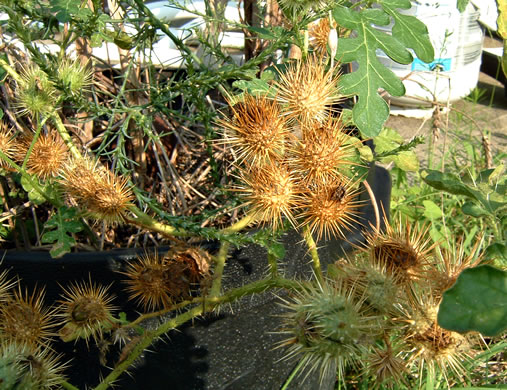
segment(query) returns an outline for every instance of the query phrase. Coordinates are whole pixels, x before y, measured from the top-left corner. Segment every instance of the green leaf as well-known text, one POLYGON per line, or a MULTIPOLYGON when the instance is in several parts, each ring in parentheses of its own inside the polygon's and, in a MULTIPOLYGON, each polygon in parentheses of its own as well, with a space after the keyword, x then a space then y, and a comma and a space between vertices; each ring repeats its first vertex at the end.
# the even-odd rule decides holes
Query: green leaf
POLYGON ((437 219, 441 218, 443 214, 441 208, 432 201, 430 200, 425 200, 423 201, 424 209, 424 216, 429 219, 437 219))
MULTIPOLYGON (((421 177, 426 183, 435 188, 441 190, 457 195, 463 195, 479 201, 485 211, 492 215, 501 212, 507 205, 507 198, 495 190, 499 189, 503 189, 503 186, 492 186, 488 184, 489 175, 485 173, 479 176, 479 180, 475 182, 471 181, 471 184, 466 184, 456 175, 433 170, 421 170, 421 177)), ((494 171, 490 170, 490 174, 494 171)))
POLYGON ((484 253, 484 259, 487 260, 491 260, 496 261, 500 264, 502 264, 507 265, 507 245, 499 243, 493 243, 487 247, 484 253))
POLYGON ((457 0, 457 7, 460 13, 464 12, 470 0, 457 0))
POLYGON ((79 13, 81 1, 79 0, 50 0, 49 4, 51 12, 54 13, 59 22, 64 23, 69 22, 72 18, 72 16, 79 13))
POLYGON ((419 161, 417 156, 414 151, 401 151, 396 154, 380 159, 381 162, 386 163, 393 161, 397 167, 404 171, 419 171, 419 161))
POLYGON ((438 323, 443 328, 459 332, 478 331, 484 335, 490 337, 498 335, 507 328, 507 272, 488 265, 484 265, 464 270, 460 275, 453 287, 444 292, 438 315, 438 323))
POLYGON ((270 29, 252 26, 247 26, 248 30, 253 32, 261 39, 273 40, 278 38, 280 34, 280 28, 276 28, 270 29))
POLYGON ((380 133, 375 137, 374 142, 375 146, 375 150, 377 154, 383 154, 391 151, 397 148, 401 144, 402 144, 404 140, 402 136, 394 129, 389 127, 384 127, 380 133))
POLYGON ((342 76, 340 82, 340 92, 345 95, 358 95, 358 100, 353 109, 354 121, 364 137, 373 137, 379 134, 389 114, 389 109, 387 103, 379 94, 379 89, 383 89, 394 96, 402 96, 405 92, 404 86, 400 79, 377 59, 377 50, 381 50, 394 61, 403 64, 408 64, 412 62, 413 58, 407 47, 414 49, 417 55, 422 58, 429 58, 431 44, 427 34, 418 33, 415 41, 412 34, 406 34, 406 30, 422 31, 421 22, 415 22, 415 18, 401 16, 395 8, 410 8, 410 0, 385 0, 381 2, 383 9, 364 9, 358 12, 343 6, 337 6, 333 11, 333 16, 339 25, 355 31, 355 36, 340 39, 336 58, 343 63, 357 61, 359 66, 357 70, 342 76), (382 26, 389 25, 394 14, 396 30, 391 34, 376 29, 373 25, 382 26))
POLYGON ((421 171, 421 178, 429 185, 437 189, 445 191, 451 193, 451 194, 468 196, 475 199, 474 193, 470 190, 468 186, 463 183, 458 176, 450 173, 445 173, 438 171, 425 169, 421 171))
POLYGON ((285 248, 283 244, 279 242, 272 242, 268 247, 268 253, 278 259, 283 259, 285 256, 286 251, 285 248))
POLYGON ((69 252, 76 242, 71 234, 76 233, 82 230, 83 226, 77 215, 77 210, 74 208, 69 208, 65 206, 59 208, 55 214, 47 221, 44 227, 47 231, 42 235, 42 243, 54 243, 50 253, 53 258, 58 258, 69 252))
POLYGON ((488 212, 475 203, 470 201, 468 201, 463 204, 462 209, 463 213, 477 218, 483 216, 488 215, 488 212))
POLYGON ((434 57, 434 49, 430 42, 429 37, 428 30, 425 24, 416 18, 416 17, 399 13, 396 9, 398 8, 405 9, 411 9, 411 2, 408 0, 385 0, 381 2, 382 7, 394 20, 394 25, 392 29, 393 36, 408 47, 412 48, 417 54, 418 58, 427 63, 433 61, 434 57))
MULTIPOLYGON (((22 176, 20 181, 23 188, 27 193, 28 195, 29 200, 32 202, 36 205, 40 205, 46 201, 45 197, 41 194, 39 190, 35 188, 30 180, 27 176, 22 176)), ((37 179, 33 179, 31 180, 35 180, 37 179)))

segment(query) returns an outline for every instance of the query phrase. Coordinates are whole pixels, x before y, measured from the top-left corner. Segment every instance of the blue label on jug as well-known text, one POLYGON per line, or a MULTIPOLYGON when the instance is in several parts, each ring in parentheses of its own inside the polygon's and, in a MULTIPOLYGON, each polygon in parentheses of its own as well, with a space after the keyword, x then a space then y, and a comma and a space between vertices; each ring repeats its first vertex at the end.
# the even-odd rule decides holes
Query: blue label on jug
POLYGON ((436 70, 445 71, 451 71, 451 58, 438 58, 433 61, 429 63, 426 63, 417 58, 416 57, 412 63, 411 70, 414 71, 432 71, 436 70))

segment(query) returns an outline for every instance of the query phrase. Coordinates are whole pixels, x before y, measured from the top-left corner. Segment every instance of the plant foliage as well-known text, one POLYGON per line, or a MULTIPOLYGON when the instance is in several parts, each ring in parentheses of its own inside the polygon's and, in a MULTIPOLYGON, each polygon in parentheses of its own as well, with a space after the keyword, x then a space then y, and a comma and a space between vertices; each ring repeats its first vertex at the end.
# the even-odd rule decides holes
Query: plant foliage
POLYGON ((410 64, 414 59, 408 48, 412 48, 422 61, 431 62, 434 56, 433 48, 429 39, 426 26, 420 21, 414 17, 401 14, 398 9, 409 9, 411 5, 409 0, 384 0, 380 2, 382 9, 364 9, 358 12, 354 10, 341 6, 336 7, 332 13, 338 24, 356 32, 355 36, 339 40, 338 51, 336 55, 337 60, 347 63, 357 61, 358 69, 349 74, 344 75, 341 81, 341 92, 347 95, 358 95, 358 101, 353 110, 353 117, 355 123, 365 137, 373 137, 379 134, 389 114, 389 107, 381 96, 378 89, 382 89, 395 96, 401 96, 405 93, 405 89, 400 79, 391 71, 382 64, 377 57, 377 51, 381 50, 394 61, 403 64, 410 64), (392 32, 379 30, 375 26, 387 26, 392 23, 391 16, 394 21, 392 32))

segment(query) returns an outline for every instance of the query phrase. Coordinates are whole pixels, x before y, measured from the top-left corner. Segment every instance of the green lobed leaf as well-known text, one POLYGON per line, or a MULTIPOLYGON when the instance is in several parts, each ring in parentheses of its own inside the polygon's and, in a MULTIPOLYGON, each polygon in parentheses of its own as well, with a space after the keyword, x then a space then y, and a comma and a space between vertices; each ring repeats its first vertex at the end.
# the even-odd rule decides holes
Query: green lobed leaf
POLYGON ((58 258, 71 251, 71 248, 77 243, 71 234, 76 233, 82 230, 83 226, 77 215, 77 210, 74 208, 69 208, 65 206, 59 208, 55 214, 45 223, 44 227, 47 231, 42 235, 42 243, 54 243, 50 253, 53 258, 58 258))
POLYGON ((29 200, 35 204, 36 205, 40 205, 46 201, 45 197, 40 193, 38 189, 34 188, 34 187, 30 181, 27 176, 22 176, 20 181, 23 188, 26 191, 28 195, 29 200))
POLYGON ((384 0, 380 2, 382 7, 394 20, 394 25, 392 29, 392 35, 406 46, 412 48, 416 53, 418 58, 427 63, 433 61, 434 57, 434 49, 430 42, 429 37, 428 30, 425 24, 413 16, 399 13, 396 9, 410 9, 412 5, 409 0, 384 0))
POLYGON ((358 100, 354 107, 353 112, 354 121, 364 137, 373 137, 379 134, 385 121, 389 115, 389 108, 386 102, 379 94, 379 89, 383 89, 394 96, 402 96, 405 92, 404 86, 400 79, 377 59, 377 50, 381 50, 394 61, 403 64, 408 64, 412 62, 413 58, 407 47, 413 49, 419 57, 429 59, 432 50, 428 35, 423 33, 421 23, 412 17, 401 16, 396 8, 410 8, 410 2, 403 0, 385 0, 381 2, 383 9, 364 9, 358 12, 342 6, 337 6, 333 11, 333 16, 339 25, 355 31, 355 36, 340 39, 336 58, 343 63, 357 62, 359 66, 354 72, 343 75, 340 81, 340 92, 345 95, 358 95, 358 100), (380 31, 372 25, 385 26, 391 23, 391 15, 394 19, 396 28, 392 35, 386 32, 380 31), (417 40, 413 34, 407 34, 408 28, 417 33, 417 40))
POLYGON ((492 337, 501 334, 507 327, 507 272, 488 265, 482 265, 477 267, 464 270, 450 289, 444 292, 438 315, 438 324, 443 328, 459 332, 477 331, 488 337, 492 337))
POLYGON ((470 0, 457 0, 457 7, 458 9, 461 13, 464 12, 470 0))
POLYGON ((414 151, 401 151, 396 154, 388 156, 380 159, 383 163, 387 163, 392 161, 396 166, 404 171, 419 171, 419 161, 417 156, 414 151))

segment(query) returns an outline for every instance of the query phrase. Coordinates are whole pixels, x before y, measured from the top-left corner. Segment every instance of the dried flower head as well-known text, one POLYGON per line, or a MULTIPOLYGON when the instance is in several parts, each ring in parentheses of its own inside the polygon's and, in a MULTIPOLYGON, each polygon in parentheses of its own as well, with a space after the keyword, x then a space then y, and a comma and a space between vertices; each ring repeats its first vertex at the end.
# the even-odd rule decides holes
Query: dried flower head
POLYGON ((377 388, 381 386, 395 389, 399 388, 403 383, 406 387, 407 385, 405 377, 408 373, 408 369, 405 360, 400 355, 400 351, 392 347, 389 341, 385 347, 375 347, 369 352, 365 358, 366 371, 368 375, 374 378, 375 388, 377 388))
POLYGON ((426 377, 423 371, 428 370, 433 376, 438 369, 449 384, 449 372, 454 373, 454 377, 461 381, 466 377, 467 373, 463 363, 469 359, 472 345, 476 340, 473 334, 465 335, 444 329, 437 324, 437 317, 440 300, 435 298, 431 289, 417 290, 415 302, 407 307, 406 318, 407 325, 404 338, 408 348, 407 357, 409 364, 418 370, 420 378, 426 377))
POLYGON ((334 182, 339 179, 345 180, 342 171, 354 164, 351 160, 354 156, 355 150, 354 145, 348 142, 349 137, 343 132, 343 123, 338 119, 330 117, 323 123, 315 122, 305 123, 301 125, 301 138, 291 149, 290 167, 304 183, 308 184, 313 183, 319 183, 324 184, 334 182))
POLYGON ((396 275, 399 279, 401 283, 408 283, 425 279, 428 266, 431 264, 431 253, 435 247, 428 233, 429 226, 418 229, 417 226, 406 221, 402 223, 401 218, 395 228, 385 218, 385 231, 380 231, 374 230, 366 235, 367 249, 373 262, 385 265, 387 271, 396 275))
POLYGON ((138 257, 136 261, 129 263, 126 271, 121 273, 127 277, 125 281, 127 286, 127 290, 130 294, 129 299, 136 300, 148 311, 170 307, 173 302, 171 289, 167 282, 168 278, 168 269, 166 261, 156 253, 146 253, 142 256, 138 257))
POLYGON ((293 212, 299 201, 299 189, 295 182, 294 178, 285 165, 276 163, 262 167, 253 167, 241 171, 241 179, 243 186, 238 189, 246 200, 245 205, 249 207, 259 221, 266 223, 270 223, 275 231, 283 222, 283 217, 287 218, 295 226, 293 212))
POLYGON ((362 301, 355 299, 356 295, 352 289, 346 289, 338 282, 325 281, 323 284, 305 285, 288 300, 283 299, 283 308, 287 311, 283 315, 281 333, 289 337, 280 343, 279 347, 288 347, 288 352, 285 358, 301 357, 303 363, 303 367, 308 370, 308 374, 319 367, 321 376, 326 376, 328 371, 336 368, 339 380, 343 382, 345 369, 348 364, 357 364, 358 360, 362 354, 361 349, 373 342, 373 335, 378 327, 377 317, 365 315, 362 301))
MULTIPOLYGON (((16 154, 16 145, 13 134, 12 130, 7 127, 4 123, 0 123, 0 151, 8 158, 12 160, 16 154)), ((2 158, 0 158, 0 168, 5 168, 10 165, 2 158)))
POLYGON ((103 221, 111 224, 123 222, 127 213, 133 197, 132 191, 129 187, 127 179, 116 175, 102 166, 97 162, 93 162, 87 159, 70 161, 64 168, 62 184, 71 201, 76 204, 91 217, 99 221, 103 221))
POLYGON ((44 290, 35 290, 30 296, 27 290, 23 293, 18 283, 18 289, 14 291, 0 307, 0 337, 9 340, 36 348, 39 346, 47 346, 49 340, 54 333, 50 330, 54 327, 53 320, 54 311, 45 307, 43 302, 44 296, 44 290))
POLYGON ((80 59, 72 60, 66 58, 61 61, 58 70, 58 77, 65 89, 69 91, 73 95, 83 94, 85 92, 89 91, 93 78, 93 70, 90 63, 84 64, 81 63, 80 59))
POLYGON ((320 18, 319 20, 311 24, 309 28, 309 42, 312 47, 316 50, 319 55, 323 55, 327 54, 328 37, 331 29, 329 21, 329 18, 320 18))
POLYGON ((466 255, 463 240, 459 240, 456 244, 451 244, 451 249, 446 249, 436 246, 434 259, 435 263, 428 272, 428 280, 432 281, 433 290, 438 297, 445 291, 453 286, 459 276, 465 269, 475 267, 482 263, 483 257, 477 254, 481 242, 480 238, 471 250, 469 255, 466 255))
POLYGON ((21 80, 16 91, 16 105, 21 115, 25 115, 29 114, 35 117, 52 112, 56 108, 55 104, 57 101, 57 92, 53 83, 45 72, 35 65, 31 65, 21 71, 21 80))
POLYGON ((61 355, 57 355, 47 348, 39 348, 35 349, 23 344, 19 344, 12 341, 0 340, 0 367, 2 367, 2 375, 0 383, 2 389, 26 389, 37 390, 59 388, 61 384, 65 379, 63 372, 67 368, 67 364, 60 363, 61 355))
POLYGON ((350 181, 337 180, 332 183, 318 184, 309 187, 305 197, 301 202, 301 207, 302 211, 300 215, 302 220, 301 225, 309 228, 312 234, 316 234, 317 240, 335 237, 345 238, 345 231, 351 231, 357 222, 361 201, 357 200, 358 190, 355 189, 355 184, 350 181))
POLYGON ((65 342, 82 338, 88 343, 89 338, 100 339, 103 331, 112 327, 112 314, 115 309, 111 303, 114 298, 108 294, 108 287, 99 286, 91 282, 90 278, 88 283, 84 282, 72 284, 67 288, 63 288, 63 293, 62 300, 58 301, 58 315, 61 319, 62 327, 59 332, 60 336, 65 342))
POLYGON ((164 257, 165 261, 168 262, 168 266, 171 267, 171 262, 184 264, 187 271, 188 280, 192 283, 199 283, 204 277, 208 276, 210 271, 211 257, 209 253, 201 248, 191 247, 184 247, 176 246, 169 251, 164 257))
POLYGON ((9 296, 9 290, 15 285, 15 281, 11 279, 8 279, 8 274, 7 270, 5 270, 0 273, 0 302, 6 301, 9 296))
POLYGON ((299 60, 289 63, 286 73, 279 73, 279 80, 275 82, 277 93, 276 99, 283 105, 284 113, 289 119, 294 118, 298 119, 304 123, 315 121, 324 122, 335 104, 340 102, 341 98, 338 92, 338 85, 339 74, 335 66, 327 70, 324 60, 316 55, 311 55, 305 60, 299 60))
MULTIPOLYGON (((34 174, 44 180, 49 178, 58 176, 67 160, 69 155, 67 146, 57 133, 53 132, 46 135, 42 134, 38 136, 30 152, 26 166, 29 173, 34 174)), ((18 143, 18 160, 23 161, 33 142, 33 136, 32 134, 21 137, 18 143)))
POLYGON ((232 114, 232 119, 223 119, 218 122, 225 130, 224 143, 231 144, 237 154, 236 158, 238 162, 245 161, 253 165, 263 165, 274 160, 278 160, 283 152, 287 136, 289 132, 286 126, 284 117, 280 114, 279 107, 276 101, 265 96, 260 96, 256 97, 245 93, 243 101, 231 106, 232 114))

